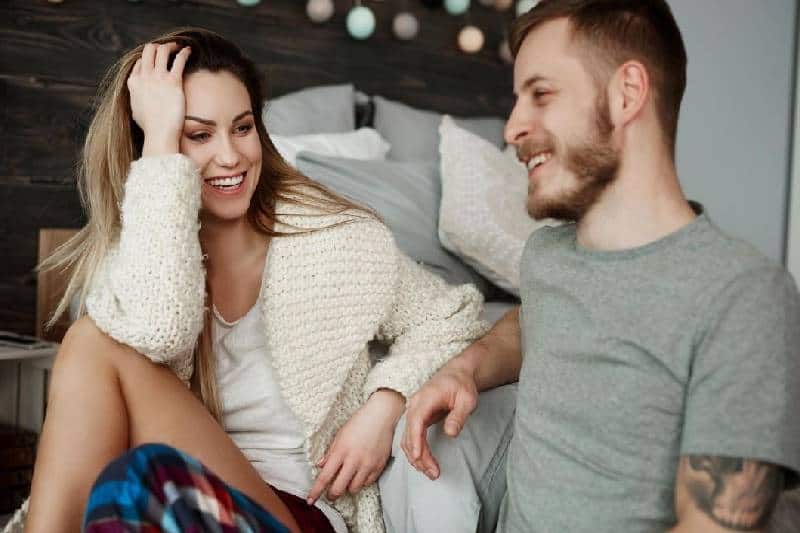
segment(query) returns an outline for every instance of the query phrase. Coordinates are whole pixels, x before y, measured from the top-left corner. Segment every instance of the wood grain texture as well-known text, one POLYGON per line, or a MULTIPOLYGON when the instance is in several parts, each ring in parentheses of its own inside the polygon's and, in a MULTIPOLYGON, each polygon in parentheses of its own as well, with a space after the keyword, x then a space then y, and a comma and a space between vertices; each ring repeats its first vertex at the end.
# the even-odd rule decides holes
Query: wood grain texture
MULTIPOLYGON (((62 315, 52 327, 46 329, 46 324, 51 318, 63 296, 68 282, 68 278, 63 271, 53 270, 38 273, 37 280, 36 327, 35 333, 37 337, 56 342, 61 342, 70 322, 67 314, 62 315)), ((38 263, 51 255, 58 247, 65 243, 77 233, 74 229, 41 228, 39 232, 38 263)))
POLYGON ((74 167, 91 115, 93 98, 103 74, 125 51, 174 27, 188 25, 202 26, 221 33, 239 44, 267 76, 269 94, 275 96, 312 85, 351 82, 367 94, 378 94, 423 108, 467 116, 486 115, 505 116, 511 107, 511 68, 499 61, 496 50, 511 16, 474 4, 469 16, 451 17, 442 9, 430 10, 415 0, 365 0, 378 19, 375 35, 362 43, 348 37, 344 25, 351 0, 334 0, 338 11, 330 22, 319 26, 308 21, 303 0, 266 0, 252 8, 241 7, 233 0, 145 0, 141 2, 74 0, 55 5, 41 0, 8 0, 0 3, 0 142, 0 328, 29 334, 35 332, 37 235, 41 227, 77 228, 84 223, 75 186, 74 167), (474 55, 461 54, 455 45, 458 30, 469 22, 482 27, 488 36, 484 51, 474 55), (418 38, 410 42, 397 41, 390 30, 393 15, 404 8, 417 15, 422 26, 418 38))

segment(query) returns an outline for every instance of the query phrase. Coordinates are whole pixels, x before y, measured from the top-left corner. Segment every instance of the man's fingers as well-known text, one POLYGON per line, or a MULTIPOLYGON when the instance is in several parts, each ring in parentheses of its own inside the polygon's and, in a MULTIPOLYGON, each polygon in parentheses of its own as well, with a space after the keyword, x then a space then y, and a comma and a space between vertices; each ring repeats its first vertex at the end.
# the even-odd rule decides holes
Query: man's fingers
POLYGON ((448 436, 453 437, 457 436, 463 427, 467 418, 475 408, 477 404, 476 398, 470 394, 462 393, 457 396, 453 408, 447 416, 444 423, 444 431, 448 436))
POLYGON ((415 461, 420 457, 422 446, 422 442, 424 438, 425 429, 422 418, 417 412, 407 424, 407 430, 409 433, 409 442, 411 454, 410 460, 415 461))
POLYGON ((341 465, 341 460, 340 456, 336 455, 331 457, 330 457, 325 466, 319 474, 307 497, 307 502, 310 506, 315 502, 331 483, 339 470, 341 465))
POLYGON ((162 72, 166 72, 167 70, 168 60, 171 53, 176 49, 178 45, 174 42, 159 45, 156 51, 155 64, 155 70, 162 72))
POLYGON ((419 468, 426 476, 432 480, 435 480, 439 475, 439 466, 432 454, 429 446, 426 445, 419 460, 420 468, 419 468))
POLYGON ((351 461, 345 461, 340 470, 333 483, 329 489, 327 494, 329 499, 334 500, 343 495, 354 476, 357 470, 357 465, 355 461, 349 460, 351 461))

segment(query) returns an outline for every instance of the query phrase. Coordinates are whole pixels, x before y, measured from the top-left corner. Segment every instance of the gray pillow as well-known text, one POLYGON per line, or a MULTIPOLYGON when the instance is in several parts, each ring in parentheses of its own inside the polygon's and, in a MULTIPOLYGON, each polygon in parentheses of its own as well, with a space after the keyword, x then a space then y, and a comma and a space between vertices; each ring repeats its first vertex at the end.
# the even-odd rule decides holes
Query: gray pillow
POLYGON ((262 112, 262 117, 268 133, 286 136, 321 133, 337 133, 353 131, 355 127, 355 92, 352 84, 341 85, 321 86, 309 88, 287 94, 265 102, 262 112))
POLYGON ((299 152, 297 159, 297 168, 311 178, 361 205, 369 206, 379 214, 391 230, 400 249, 452 284, 472 283, 486 295, 490 294, 490 285, 484 278, 440 245, 438 238, 438 213, 441 194, 438 167, 436 163, 430 161, 406 162, 346 159, 324 156, 309 152, 299 152))
MULTIPOLYGON (((426 161, 439 161, 439 126, 443 115, 437 112, 418 109, 399 102, 386 99, 380 96, 374 96, 374 127, 392 146, 387 157, 392 160, 407 161, 421 160, 426 161)), ((459 118, 453 117, 459 126, 485 139, 500 148, 504 146, 503 132, 505 120, 499 117, 459 118)))

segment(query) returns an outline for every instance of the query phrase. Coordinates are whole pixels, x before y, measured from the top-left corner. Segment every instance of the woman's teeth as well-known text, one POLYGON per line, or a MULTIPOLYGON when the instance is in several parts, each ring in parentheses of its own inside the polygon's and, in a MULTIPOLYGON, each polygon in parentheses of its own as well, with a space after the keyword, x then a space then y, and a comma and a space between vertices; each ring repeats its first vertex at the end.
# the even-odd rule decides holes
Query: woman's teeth
POLYGON ((219 188, 224 189, 234 188, 239 186, 242 182, 244 178, 244 173, 235 176, 222 178, 217 178, 208 180, 209 185, 219 188))
POLYGON ((552 157, 552 152, 544 152, 538 154, 530 159, 528 162, 527 167, 529 171, 546 162, 552 157))

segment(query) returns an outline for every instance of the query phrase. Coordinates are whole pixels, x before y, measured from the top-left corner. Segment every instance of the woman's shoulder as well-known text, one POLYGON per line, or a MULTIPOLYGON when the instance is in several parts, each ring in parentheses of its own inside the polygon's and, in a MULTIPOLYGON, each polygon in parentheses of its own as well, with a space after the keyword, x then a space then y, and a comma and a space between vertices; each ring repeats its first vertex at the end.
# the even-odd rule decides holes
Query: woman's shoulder
POLYGON ((290 201, 280 200, 276 202, 275 213, 275 229, 287 234, 305 234, 316 235, 327 240, 356 240, 366 247, 376 246, 387 251, 393 251, 395 245, 391 230, 375 213, 367 209, 356 207, 332 210, 327 206, 305 200, 299 201, 290 201))

